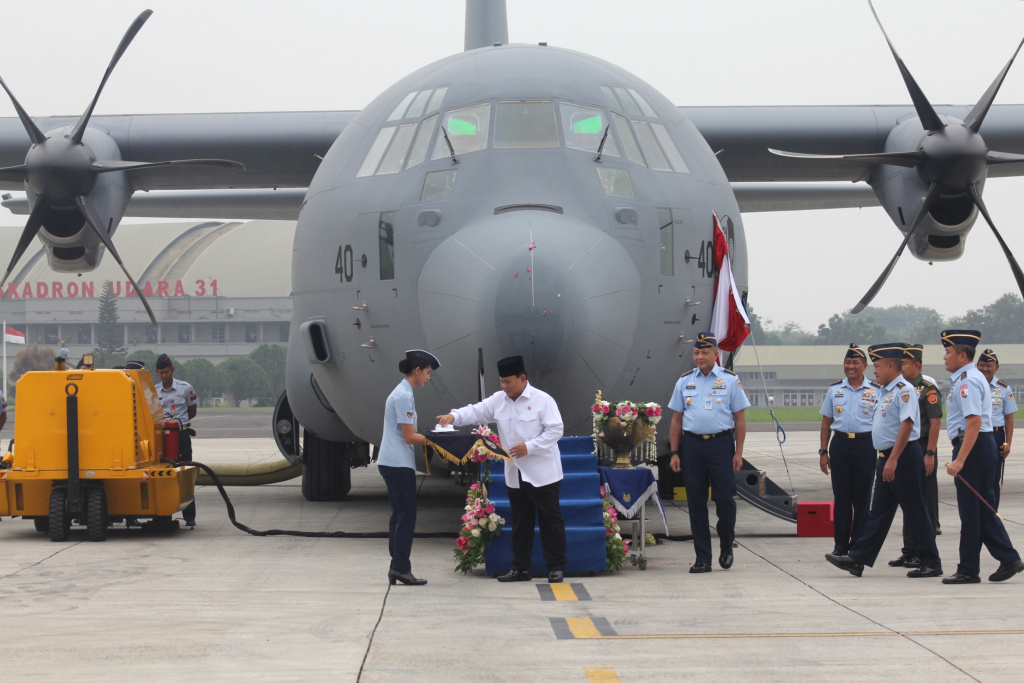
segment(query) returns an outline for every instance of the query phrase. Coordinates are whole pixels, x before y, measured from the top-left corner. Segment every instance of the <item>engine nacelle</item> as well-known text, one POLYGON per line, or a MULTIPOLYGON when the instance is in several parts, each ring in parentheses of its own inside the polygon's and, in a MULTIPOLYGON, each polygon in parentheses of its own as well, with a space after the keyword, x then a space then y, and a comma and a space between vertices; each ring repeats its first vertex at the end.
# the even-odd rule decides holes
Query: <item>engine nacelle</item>
MULTIPOLYGON (((978 210, 967 192, 940 194, 935 204, 920 224, 908 247, 916 258, 927 261, 952 261, 963 255, 966 237, 979 216, 978 210)), ((910 230, 928 192, 929 184, 922 179, 918 169, 891 165, 879 165, 872 175, 870 183, 881 204, 893 222, 904 235, 910 230)), ((925 134, 917 117, 911 117, 893 128, 886 141, 885 152, 904 152, 917 150, 925 134)), ((960 121, 947 117, 940 117, 949 125, 959 125, 960 121)), ((984 181, 977 184, 982 191, 984 181)))

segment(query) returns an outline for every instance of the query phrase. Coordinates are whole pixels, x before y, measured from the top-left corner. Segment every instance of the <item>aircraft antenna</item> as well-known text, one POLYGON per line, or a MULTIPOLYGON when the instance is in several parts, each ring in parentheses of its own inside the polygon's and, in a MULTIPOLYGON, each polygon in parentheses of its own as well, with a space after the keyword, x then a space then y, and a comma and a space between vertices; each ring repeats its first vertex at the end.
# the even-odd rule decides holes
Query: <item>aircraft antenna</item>
POLYGON ((507 45, 509 41, 506 0, 466 0, 464 47, 465 51, 493 46, 497 44, 507 45))
POLYGON ((610 125, 606 126, 606 127, 602 138, 597 151, 597 155, 594 159, 595 162, 601 163, 601 159, 603 152, 604 147, 609 134, 610 125))
POLYGON ((447 131, 443 125, 441 128, 443 135, 451 156, 452 164, 457 164, 460 162, 456 157, 456 155, 449 137, 447 131))

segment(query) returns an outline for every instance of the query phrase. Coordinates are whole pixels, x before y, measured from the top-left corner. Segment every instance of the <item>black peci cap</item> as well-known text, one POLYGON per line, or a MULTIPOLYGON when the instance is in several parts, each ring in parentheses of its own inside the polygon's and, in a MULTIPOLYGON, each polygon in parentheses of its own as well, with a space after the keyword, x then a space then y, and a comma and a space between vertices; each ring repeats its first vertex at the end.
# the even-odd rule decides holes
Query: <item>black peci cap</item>
POLYGON ((499 377, 504 377, 519 376, 526 373, 525 364, 522 356, 511 356, 498 361, 497 366, 499 377))

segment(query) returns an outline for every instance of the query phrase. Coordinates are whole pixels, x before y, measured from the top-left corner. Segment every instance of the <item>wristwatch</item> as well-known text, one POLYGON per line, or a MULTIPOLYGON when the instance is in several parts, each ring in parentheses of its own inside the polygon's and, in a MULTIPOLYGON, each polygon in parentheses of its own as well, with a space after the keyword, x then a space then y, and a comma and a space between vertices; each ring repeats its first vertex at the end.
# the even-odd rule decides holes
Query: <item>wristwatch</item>
POLYGON ((926 450, 925 453, 926 456, 936 456, 937 454, 935 450, 926 450))
POLYGON ((826 449, 819 449, 818 451, 818 455, 820 456, 824 456, 828 455, 828 450, 826 449))
POLYGON ((678 455, 680 451, 676 450, 672 450, 667 454, 672 455, 678 455))

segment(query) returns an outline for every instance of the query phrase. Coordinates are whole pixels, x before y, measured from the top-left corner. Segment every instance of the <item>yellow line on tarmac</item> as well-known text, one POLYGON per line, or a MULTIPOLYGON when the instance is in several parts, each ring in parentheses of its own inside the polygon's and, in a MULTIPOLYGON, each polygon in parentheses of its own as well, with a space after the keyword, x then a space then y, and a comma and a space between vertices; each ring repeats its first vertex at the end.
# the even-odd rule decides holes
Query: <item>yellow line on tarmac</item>
POLYGON ((589 683, 620 683, 620 680, 615 670, 609 667, 585 667, 584 671, 589 683))
POLYGON ((577 601, 578 599, 576 594, 571 584, 561 583, 563 584, 549 584, 556 601, 577 601))
POLYGON ((603 637, 598 630, 590 618, 580 617, 568 617, 566 622, 575 639, 594 639, 603 637))

